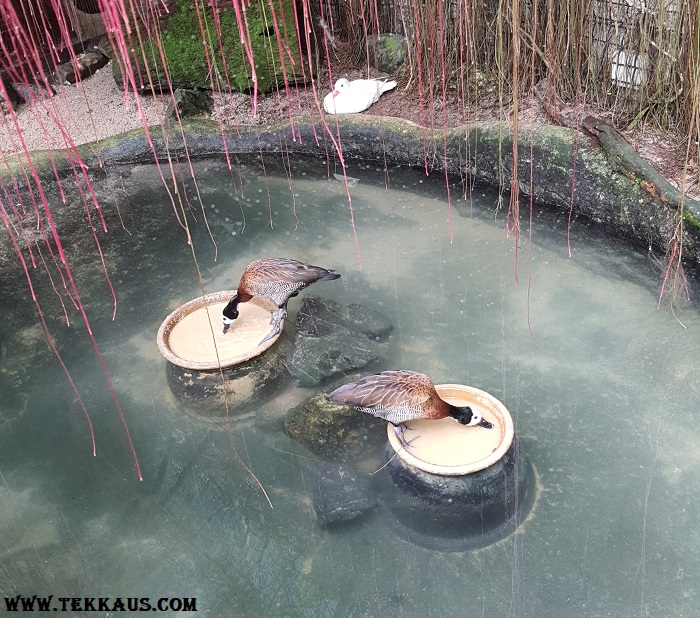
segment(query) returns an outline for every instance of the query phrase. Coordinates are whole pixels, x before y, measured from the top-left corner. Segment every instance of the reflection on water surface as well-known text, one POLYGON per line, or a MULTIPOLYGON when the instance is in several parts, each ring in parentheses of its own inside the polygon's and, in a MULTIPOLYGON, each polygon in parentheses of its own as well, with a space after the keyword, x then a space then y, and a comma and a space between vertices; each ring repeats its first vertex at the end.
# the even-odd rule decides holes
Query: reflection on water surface
MULTIPOLYGON (((116 323, 111 321, 111 299, 95 259, 78 273, 92 322, 133 435, 145 480, 139 484, 106 382, 78 320, 69 330, 60 323, 60 305, 44 290, 44 309, 51 317, 52 331, 95 425, 98 457, 92 458, 85 420, 64 376, 37 330, 29 301, 0 333, 3 347, 0 388, 4 422, 0 427, 0 588, 3 595, 196 597, 200 616, 376 617, 475 616, 692 616, 700 614, 697 518, 700 433, 697 348, 700 320, 694 307, 681 312, 684 330, 670 311, 656 311, 659 274, 642 255, 604 238, 582 220, 573 222, 571 259, 566 254, 566 217, 536 211, 531 248, 522 242, 515 285, 513 239, 506 238, 494 195, 483 191, 454 202, 454 244, 449 243, 446 202, 440 181, 389 169, 387 189, 383 170, 354 165, 347 172, 361 181, 350 190, 363 268, 359 268, 344 185, 326 174, 326 164, 293 165, 291 181, 267 160, 267 176, 251 165, 230 173, 222 163, 199 163, 197 173, 208 224, 219 248, 217 262, 192 186, 188 192, 196 253, 206 292, 232 288, 246 263, 259 256, 286 256, 342 271, 341 284, 316 286, 308 292, 344 303, 360 303, 390 317, 394 324, 385 359, 371 369, 407 368, 427 373, 437 382, 469 383, 498 397, 511 410, 523 448, 538 472, 541 491, 535 510, 514 536, 479 551, 443 554, 419 547, 376 515, 330 532, 318 526, 313 505, 316 458, 287 436, 281 419, 289 409, 319 390, 290 386, 256 412, 232 420, 233 443, 270 494, 272 510, 232 453, 225 423, 213 423, 184 408, 169 390, 154 336, 162 320, 173 308, 201 294, 191 254, 153 167, 133 168, 123 184, 115 175, 100 187, 111 229, 103 244, 119 301, 116 323), (30 367, 21 360, 29 347, 37 351, 30 367)), ((353 462, 365 474, 379 461, 353 462)), ((291 300, 292 320, 300 299, 291 300)))

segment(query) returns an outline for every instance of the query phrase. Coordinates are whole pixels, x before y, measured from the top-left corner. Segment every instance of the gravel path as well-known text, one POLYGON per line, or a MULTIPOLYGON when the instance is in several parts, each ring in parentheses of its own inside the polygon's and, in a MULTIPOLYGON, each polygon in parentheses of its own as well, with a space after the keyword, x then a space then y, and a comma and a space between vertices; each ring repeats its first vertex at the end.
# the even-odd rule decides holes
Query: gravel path
MULTIPOLYGON (((59 149, 88 142, 95 141, 143 126, 142 119, 134 95, 124 96, 124 92, 117 87, 109 65, 77 86, 61 86, 56 96, 38 101, 31 105, 19 105, 15 117, 27 150, 59 149)), ((11 115, 6 114, 0 130, 0 150, 5 153, 22 152, 22 145, 11 115)), ((163 116, 166 103, 162 97, 142 97, 141 102, 144 115, 148 124, 158 124, 163 116)))
MULTIPOLYGON (((18 132, 11 114, 5 114, 3 123, 0 127, 0 152, 8 154, 23 152, 23 147, 19 136, 20 132, 28 150, 62 149, 70 146, 96 141, 144 126, 143 117, 149 126, 160 124, 163 120, 169 99, 165 96, 140 96, 142 113, 137 104, 136 97, 130 93, 125 97, 124 92, 116 84, 112 75, 111 66, 107 66, 79 84, 61 86, 55 96, 19 106, 15 114, 18 132)), ((252 114, 252 97, 239 93, 215 95, 213 119, 240 125, 265 124, 288 117, 290 104, 283 92, 259 97, 256 119, 252 114)), ((308 109, 314 107, 313 98, 293 88, 290 99, 294 115, 309 114, 308 109)))

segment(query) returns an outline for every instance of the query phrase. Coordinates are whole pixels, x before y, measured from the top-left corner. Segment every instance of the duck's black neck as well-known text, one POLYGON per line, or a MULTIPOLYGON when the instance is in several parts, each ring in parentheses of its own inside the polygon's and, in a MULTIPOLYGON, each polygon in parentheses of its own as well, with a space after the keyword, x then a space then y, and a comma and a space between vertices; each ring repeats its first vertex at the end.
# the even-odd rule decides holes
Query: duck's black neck
POLYGON ((222 312, 224 316, 232 320, 238 316, 238 307, 240 300, 236 294, 228 303, 222 312))
POLYGON ((453 405, 448 403, 449 408, 448 411, 449 415, 456 420, 458 420, 466 415, 468 415, 470 419, 472 414, 472 409, 468 406, 464 406, 462 407, 453 405))

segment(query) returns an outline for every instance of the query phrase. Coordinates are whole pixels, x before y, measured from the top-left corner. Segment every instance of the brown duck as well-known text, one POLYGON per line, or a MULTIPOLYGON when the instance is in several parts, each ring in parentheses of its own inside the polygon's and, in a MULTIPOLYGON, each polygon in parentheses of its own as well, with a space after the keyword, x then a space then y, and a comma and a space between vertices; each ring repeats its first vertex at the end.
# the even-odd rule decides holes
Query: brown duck
POLYGON ((400 442, 405 447, 409 446, 403 435, 406 429, 405 422, 416 419, 441 419, 450 416, 456 421, 463 425, 493 428, 492 424, 481 417, 480 413, 467 406, 463 407, 454 406, 440 398, 431 380, 424 374, 406 370, 388 371, 364 377, 356 382, 346 384, 326 395, 326 399, 335 403, 352 405, 358 410, 372 414, 391 423, 400 442))
POLYGON ((227 333, 232 323, 239 315, 238 307, 239 303, 250 301, 254 297, 261 297, 269 299, 277 305, 278 309, 271 312, 271 323, 273 327, 270 333, 261 341, 260 345, 280 332, 280 324, 287 314, 286 305, 290 297, 296 296, 299 291, 320 280, 333 280, 342 276, 337 272, 286 258, 263 258, 251 262, 245 269, 238 285, 237 292, 222 311, 223 333, 227 333))

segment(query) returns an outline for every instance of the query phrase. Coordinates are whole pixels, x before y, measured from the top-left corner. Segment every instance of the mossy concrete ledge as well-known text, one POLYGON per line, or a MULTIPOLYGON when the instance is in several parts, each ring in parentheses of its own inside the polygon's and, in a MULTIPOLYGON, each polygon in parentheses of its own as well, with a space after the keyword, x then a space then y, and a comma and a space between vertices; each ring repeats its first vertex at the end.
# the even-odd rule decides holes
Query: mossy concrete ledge
MULTIPOLYGON (((424 168, 426 158, 431 170, 438 174, 446 167, 450 173, 471 177, 506 191, 510 190, 512 177, 512 131, 509 123, 485 122, 447 130, 444 151, 442 131, 426 129, 402 119, 362 115, 327 117, 312 122, 307 118, 267 125, 243 126, 223 134, 220 125, 211 121, 188 121, 180 127, 172 124, 164 135, 162 127, 151 127, 150 140, 142 128, 112 138, 78 147, 78 151, 90 170, 97 170, 103 165, 148 163, 184 155, 186 147, 190 157, 199 159, 231 153, 259 157, 261 153, 336 157, 333 139, 340 142, 345 160, 360 160, 424 168)), ((616 156, 608 155, 597 140, 567 128, 549 125, 520 126, 518 177, 521 196, 533 195, 537 203, 582 215, 602 225, 609 231, 663 254, 674 232, 679 209, 656 192, 616 156), (532 186, 530 163, 532 151, 532 186)), ((700 261, 700 203, 687 198, 684 203, 684 257, 694 262, 700 261)), ((54 174, 48 152, 33 153, 33 159, 41 178, 53 182, 54 174)), ((53 158, 60 175, 73 175, 67 152, 53 152, 53 158)))

